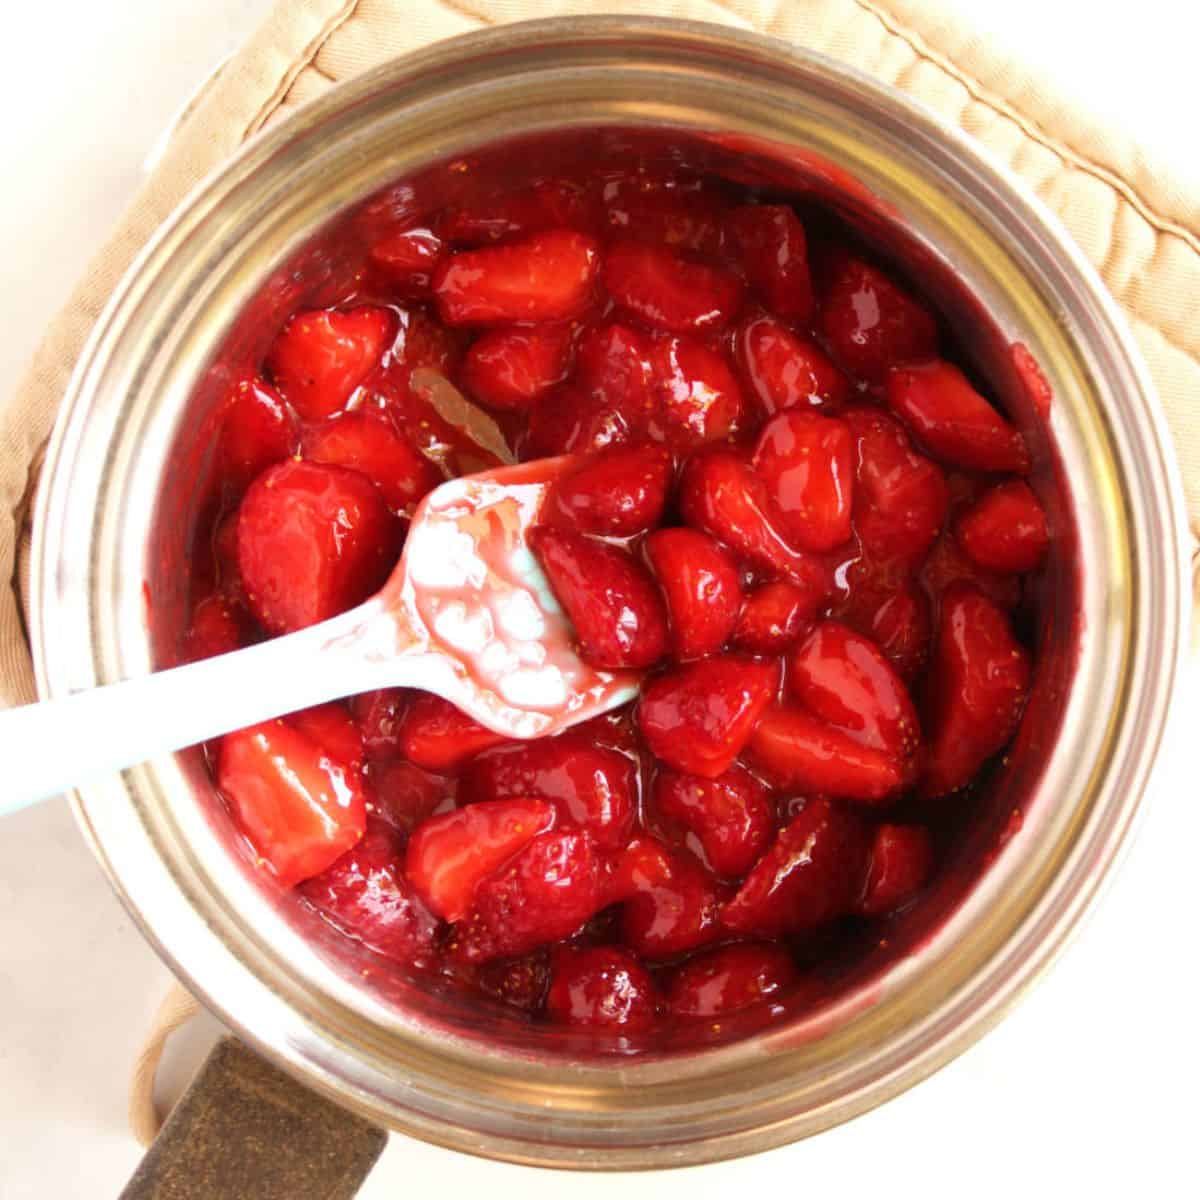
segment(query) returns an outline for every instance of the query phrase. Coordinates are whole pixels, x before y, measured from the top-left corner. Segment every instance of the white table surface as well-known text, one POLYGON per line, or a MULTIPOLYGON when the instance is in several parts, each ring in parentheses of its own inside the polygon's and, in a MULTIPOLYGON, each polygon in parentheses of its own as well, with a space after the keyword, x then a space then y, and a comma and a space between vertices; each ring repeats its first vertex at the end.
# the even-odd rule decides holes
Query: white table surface
MULTIPOLYGON (((407 1193, 467 1194, 597 1197, 726 1197, 735 1187, 747 1195, 950 1197, 1197 1195, 1192 1146, 1200 1039, 1197 1034, 1195 953, 1200 815, 1194 743, 1200 712, 1200 669, 1193 667, 1182 691, 1137 841, 1100 906, 1057 969, 1001 1027, 941 1073, 881 1110, 808 1142, 748 1160, 664 1175, 571 1177, 479 1161, 394 1136, 361 1195, 368 1200, 407 1193)), ((269 0, 60 0, 52 4, 3 6, 11 50, 0 75, 0 160, 7 164, 0 196, 0 402, 9 393, 37 339, 136 184, 145 150, 196 82, 253 26, 269 0)), ((128 1066, 169 978, 109 890, 61 800, 7 819, 0 828, 0 1198, 115 1196, 140 1157, 124 1123, 128 1066)), ((1089 0, 959 0, 988 35, 1053 73, 1104 116, 1174 157, 1197 182, 1195 47, 1200 21, 1181 0, 1143 0, 1132 9, 1110 10, 1089 0)), ((174 1097, 218 1030, 206 1019, 178 1039, 166 1062, 163 1098, 174 1097)))

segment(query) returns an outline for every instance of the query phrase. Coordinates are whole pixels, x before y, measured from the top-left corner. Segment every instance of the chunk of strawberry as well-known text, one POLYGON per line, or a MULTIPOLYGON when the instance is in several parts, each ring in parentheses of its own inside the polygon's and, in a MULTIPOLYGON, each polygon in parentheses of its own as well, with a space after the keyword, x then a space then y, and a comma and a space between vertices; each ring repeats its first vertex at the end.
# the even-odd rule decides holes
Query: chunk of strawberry
POLYGON ((362 474, 345 468, 290 460, 269 468, 251 485, 240 505, 237 533, 238 562, 248 604, 257 621, 271 633, 284 633, 303 628, 353 607, 381 587, 394 566, 400 546, 400 529, 376 487, 362 474))
POLYGON ((183 656, 186 661, 191 662, 236 650, 244 644, 245 634, 244 624, 234 604, 223 594, 218 592, 207 596, 197 603, 192 612, 191 621, 183 641, 183 656))
POLYGON ((414 227, 390 234, 371 245, 368 259, 390 287, 407 299, 424 299, 430 295, 433 274, 443 256, 445 249, 443 241, 430 228, 414 227))
POLYGON ((619 847, 626 842, 636 817, 638 794, 636 762, 622 752, 594 744, 576 729, 559 736, 484 751, 467 764, 460 779, 460 796, 464 802, 490 801, 530 796, 553 803, 559 812, 559 823, 583 826, 600 847, 619 847))
POLYGON ((789 579, 807 592, 828 594, 831 582, 825 566, 811 554, 793 546, 782 531, 781 522, 761 480, 743 458, 731 450, 709 449, 693 456, 684 468, 680 489, 680 508, 686 523, 723 542, 751 564, 789 579))
POLYGON ((722 909, 722 922, 731 930, 745 934, 769 937, 804 933, 852 911, 862 886, 870 842, 865 825, 854 813, 823 798, 814 798, 780 831, 772 845, 754 867, 735 896, 722 909))
POLYGON ((575 384, 568 384, 553 391, 536 404, 530 413, 523 458, 550 457, 567 454, 585 453, 624 443, 630 439, 631 431, 627 420, 615 406, 607 405, 575 384))
POLYGON ((850 387, 848 379, 816 343, 797 335, 773 317, 759 315, 743 323, 736 332, 734 340, 735 353, 742 371, 752 390, 769 416, 790 409, 837 409, 849 399, 850 387))
POLYGON ((400 722, 412 694, 406 688, 375 689, 352 697, 349 702, 351 713, 358 726, 367 758, 374 761, 393 758, 401 753, 399 734, 400 722))
POLYGON ((625 324, 609 322, 586 331, 580 339, 576 363, 579 382, 591 397, 597 409, 618 413, 626 427, 634 433, 645 433, 655 418, 658 404, 652 377, 652 340, 648 335, 625 324))
POLYGON ((488 332, 472 344, 464 362, 462 382, 468 393, 482 404, 501 411, 526 411, 541 397, 566 378, 571 364, 573 333, 569 323, 525 328, 501 329, 488 332))
POLYGON ((403 874, 399 842, 385 826, 371 825, 360 841, 319 874, 303 882, 298 889, 305 899, 339 930, 393 961, 416 967, 431 967, 436 956, 435 937, 438 923, 436 917, 428 911, 403 874))
POLYGON ((601 195, 606 226, 614 235, 664 244, 676 250, 715 254, 722 248, 725 203, 710 183, 702 180, 677 179, 657 180, 641 174, 612 179, 605 182, 601 195))
POLYGON ((344 704, 335 701, 291 713, 285 719, 287 724, 298 730, 351 772, 361 773, 366 762, 363 741, 358 728, 344 704))
POLYGON ((275 389, 258 375, 241 378, 234 385, 220 407, 219 459, 221 475, 238 487, 244 486, 267 467, 289 457, 296 446, 296 420, 275 389))
POLYGON ((823 604, 825 597, 823 593, 803 588, 784 579, 758 587, 744 597, 732 638, 733 643, 740 648, 759 654, 774 654, 782 652, 798 641, 823 604))
POLYGON ((776 693, 778 682, 777 666, 738 655, 728 654, 688 663, 659 676, 644 686, 637 710, 638 725, 648 746, 658 758, 679 770, 711 779, 726 773, 750 738, 759 718, 776 693))
POLYGON ((559 946, 551 957, 551 978, 546 1000, 546 1015, 556 1023, 631 1032, 642 1031, 652 1026, 656 1018, 658 999, 657 990, 648 972, 634 956, 619 948, 606 946, 588 947, 559 946))
POLYGON ((932 797, 947 794, 967 784, 987 759, 1004 747, 1016 731, 1028 695, 1031 673, 1030 655, 1014 638, 1006 615, 973 586, 958 584, 944 592, 931 672, 929 701, 925 723, 929 750, 920 782, 923 793, 932 797))
POLYGON ((889 801, 907 781, 906 771, 894 756, 861 744, 848 734, 800 708, 780 705, 772 708, 763 714, 749 742, 748 753, 750 760, 773 787, 812 792, 868 803, 889 801))
POLYGON ((583 232, 594 232, 598 221, 592 200, 584 186, 572 180, 557 178, 546 178, 532 181, 510 191, 497 194, 489 188, 486 200, 448 207, 439 214, 436 227, 443 238, 456 244, 480 245, 552 230, 572 229, 583 232))
POLYGON ((328 420, 305 428, 302 440, 302 457, 311 462, 350 468, 363 474, 375 484, 390 507, 398 513, 410 514, 419 500, 444 480, 436 467, 400 436, 386 418, 362 409, 340 414, 328 420))
POLYGON ((654 796, 657 807, 668 819, 679 822, 697 836, 710 869, 720 877, 735 879, 744 875, 765 849, 774 831, 772 810, 765 787, 745 769, 735 766, 721 776, 710 779, 663 769, 654 778, 654 796))
POLYGON ((410 833, 445 801, 451 790, 449 781, 400 758, 370 763, 371 796, 367 806, 378 819, 405 834, 410 833))
POLYGON ((659 445, 612 446, 586 457, 557 479, 543 513, 543 519, 583 533, 617 537, 627 537, 646 532, 659 524, 673 476, 673 463, 669 453, 659 445))
POLYGON ((1005 573, 1020 573, 1034 570, 1041 564, 1049 544, 1049 535, 1044 511, 1029 486, 1019 479, 999 484, 980 497, 956 522, 956 534, 959 544, 975 563, 989 571, 1005 573))
POLYGON ((891 366, 927 357, 936 351, 937 327, 929 312, 878 269, 856 257, 843 255, 834 263, 820 307, 819 328, 835 359, 855 376, 869 383, 881 383, 891 366))
POLYGON ((925 884, 932 873, 934 861, 933 843, 928 831, 923 826, 901 825, 883 823, 875 829, 869 857, 864 887, 856 905, 856 911, 865 916, 880 916, 893 911, 909 901, 925 884))
POLYGON ((488 963, 477 969, 476 982, 481 992, 502 1004, 528 1014, 538 1012, 543 1008, 550 980, 550 968, 548 956, 543 950, 508 961, 488 963))
POLYGON ((1032 467, 1029 452, 1020 433, 1004 419, 996 409, 974 389, 959 369, 942 360, 934 359, 926 362, 895 368, 887 374, 885 396, 889 408, 898 415, 933 454, 951 464, 973 470, 1027 474, 1032 467))
POLYGON ((574 627, 581 657, 593 666, 605 669, 648 667, 666 653, 668 635, 664 604, 647 570, 626 551, 572 532, 541 525, 530 532, 527 542, 544 569, 552 589, 574 627))
POLYGON ((732 632, 740 610, 741 592, 737 567, 727 552, 708 535, 685 527, 657 530, 645 542, 645 553, 665 599, 673 654, 677 660, 699 658, 720 650, 732 632))
POLYGON ((477 963, 526 953, 536 947, 569 937, 607 902, 606 868, 589 835, 581 830, 562 830, 538 835, 503 868, 477 884, 472 910, 455 929, 451 952, 459 960, 477 963))
POLYGON ((217 782, 239 826, 259 856, 282 885, 290 887, 325 870, 360 839, 365 829, 366 809, 360 775, 330 755, 327 750, 279 719, 230 733, 221 740, 217 764, 217 782))
POLYGON ((399 724, 398 739, 404 756, 420 767, 434 771, 452 770, 479 752, 510 740, 480 724, 439 696, 422 693, 412 699, 399 724))
POLYGON ((874 642, 839 622, 826 619, 815 626, 789 659, 788 686, 792 694, 813 714, 845 731, 859 743, 902 760, 913 757, 921 740, 917 714, 902 680, 874 642))
POLYGON ((425 820, 409 839, 405 860, 405 874, 430 910, 449 922, 460 921, 471 908, 477 885, 508 862, 536 836, 549 830, 554 822, 555 810, 548 802, 530 798, 515 798, 477 803, 425 820))
POLYGON ((593 285, 599 265, 599 247, 592 238, 574 231, 559 229, 536 234, 517 242, 452 255, 439 265, 432 284, 440 316, 449 325, 504 324, 522 322, 562 321, 581 315, 592 303, 593 285))
POLYGON ((620 307, 648 325, 673 334, 723 328, 736 314, 741 302, 742 285, 737 276, 723 269, 688 260, 663 247, 624 240, 611 246, 605 258, 602 275, 605 288, 620 307))
POLYGON ((1022 588, 1020 579, 1013 574, 998 574, 981 566, 963 551, 956 537, 947 528, 934 544, 921 568, 919 580, 936 603, 948 588, 969 583, 1000 608, 1011 611, 1020 603, 1022 588))
POLYGON ((654 342, 651 352, 651 372, 658 403, 651 429, 677 450, 684 451, 706 443, 725 440, 739 426, 743 407, 742 395, 737 379, 723 357, 702 342, 688 337, 661 337, 654 342))
POLYGON ((394 315, 385 308, 363 306, 345 311, 317 310, 298 313, 287 324, 276 340, 267 357, 267 366, 282 394, 304 420, 318 420, 341 410, 355 390, 379 363, 397 331, 394 315))
POLYGON ((800 978, 790 954, 782 947, 770 944, 737 943, 698 954, 677 968, 671 975, 665 991, 666 1007, 673 1017, 710 1018, 738 1011, 763 1001, 780 999, 800 978))
POLYGON ((781 524, 791 544, 810 551, 827 551, 848 540, 851 534, 851 511, 854 481, 854 441, 849 427, 841 420, 809 411, 785 411, 770 420, 762 430, 754 452, 753 467, 764 481, 781 524))
POLYGON ((752 285, 775 315, 806 325, 814 312, 813 290, 809 270, 805 231, 794 211, 786 205, 755 204, 736 207, 730 214, 726 227, 752 285))
POLYGON ((927 661, 932 633, 932 623, 929 602, 920 590, 912 586, 905 586, 885 598, 872 615, 867 632, 902 678, 912 681, 927 661))

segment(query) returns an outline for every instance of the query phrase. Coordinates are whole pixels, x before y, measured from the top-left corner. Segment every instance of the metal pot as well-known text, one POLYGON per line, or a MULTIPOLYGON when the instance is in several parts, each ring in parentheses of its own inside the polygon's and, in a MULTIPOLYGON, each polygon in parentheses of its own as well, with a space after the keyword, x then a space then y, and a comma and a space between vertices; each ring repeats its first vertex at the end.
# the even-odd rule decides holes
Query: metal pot
POLYGON ((80 822, 117 890, 147 936, 198 997, 256 1047, 312 1086, 381 1122, 453 1148, 555 1166, 626 1168, 701 1163, 774 1147, 855 1116, 927 1076, 990 1028, 1054 957, 1107 874, 1132 822, 1161 734, 1186 637, 1185 538, 1179 485, 1151 388, 1118 312, 1092 271, 1044 209, 964 140, 899 95, 847 69, 779 42, 700 24, 601 17, 517 25, 442 43, 340 87, 254 143, 188 198, 134 265, 104 314, 76 372, 50 450, 36 518, 32 631, 42 693, 55 696, 161 666, 181 618, 188 510, 205 467, 194 451, 224 365, 247 352, 265 313, 317 296, 330 269, 326 233, 347 210, 399 178, 438 176, 487 146, 549 130, 586 140, 597 127, 664 131, 714 169, 815 195, 882 248, 941 303, 964 347, 1038 450, 1035 480, 1059 535, 1044 582, 1039 674, 1030 715, 981 807, 981 835, 962 847, 935 894, 917 906, 828 1002, 764 1028, 734 1025, 690 1044, 617 1060, 410 981, 382 989, 248 868, 197 751, 163 758, 81 790, 74 801, 80 822), (1054 395, 1045 432, 1032 358, 1054 395))

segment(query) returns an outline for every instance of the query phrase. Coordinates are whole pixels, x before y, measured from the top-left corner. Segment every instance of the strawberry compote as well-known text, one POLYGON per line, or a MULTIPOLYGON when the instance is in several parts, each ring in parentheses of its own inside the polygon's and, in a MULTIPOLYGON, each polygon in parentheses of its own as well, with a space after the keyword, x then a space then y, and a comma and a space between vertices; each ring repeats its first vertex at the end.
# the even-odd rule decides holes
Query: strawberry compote
POLYGON ((434 371, 486 413, 516 459, 576 455, 549 495, 530 543, 590 665, 646 672, 638 701, 551 739, 509 743, 431 695, 396 689, 369 693, 231 734, 210 749, 214 778, 260 870, 387 970, 457 988, 524 1018, 652 1045, 655 1034, 753 1009, 769 1018, 809 995, 846 946, 880 939, 944 867, 947 844, 971 821, 981 779, 1014 736, 1031 686, 1031 575, 1040 569, 1050 538, 1023 435, 961 365, 938 314, 909 284, 819 214, 710 176, 596 166, 462 197, 419 214, 368 205, 352 225, 362 262, 331 305, 291 312, 261 359, 227 388, 212 439, 219 485, 201 523, 185 656, 199 658, 330 618, 378 590, 397 560, 414 505, 444 478, 498 465, 498 455, 419 386, 434 371))

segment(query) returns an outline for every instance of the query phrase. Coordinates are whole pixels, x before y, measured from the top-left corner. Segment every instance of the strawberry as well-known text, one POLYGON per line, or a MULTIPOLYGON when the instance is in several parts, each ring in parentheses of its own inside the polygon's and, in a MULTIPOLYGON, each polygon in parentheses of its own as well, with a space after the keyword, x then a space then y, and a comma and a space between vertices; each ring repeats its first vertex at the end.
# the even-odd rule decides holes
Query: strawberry
POLYGON ((627 538, 645 532, 659 524, 673 476, 673 465, 670 453, 658 446, 639 445, 609 447, 586 457, 558 479, 543 511, 543 520, 583 533, 627 538))
POLYGON ((894 756, 861 744, 848 734, 800 708, 780 705, 772 708, 762 715, 750 741, 748 752, 750 761, 774 788, 824 793, 831 796, 871 803, 890 801, 906 782, 906 772, 894 756))
POLYGON ((532 235, 521 241, 452 255, 440 264, 434 275, 433 290, 442 320, 450 325, 498 324, 566 320, 581 315, 592 302, 593 285, 599 265, 599 246, 590 236, 564 229, 557 229, 532 235))
POLYGON ((851 534, 851 510, 854 480, 854 439, 848 426, 839 419, 804 410, 783 412, 771 419, 762 429, 754 453, 753 466, 765 483, 781 526, 791 544, 810 551, 827 551, 848 540, 851 534))
POLYGON ((820 307, 819 329, 834 358, 849 372, 868 383, 880 384, 891 366, 927 357, 936 351, 937 325, 927 310, 876 268, 856 257, 843 254, 833 265, 820 307))
POLYGON ((790 409, 837 409, 849 399, 850 385, 845 376, 816 343, 797 335, 773 317, 759 315, 744 322, 735 333, 734 346, 736 357, 743 374, 768 416, 790 409))
POLYGON ((815 626, 789 659, 788 686, 792 694, 814 715, 842 729, 860 744, 902 760, 911 758, 919 745, 920 733, 916 712, 902 680, 875 643, 837 621, 825 620, 815 626))
POLYGON ((979 498, 957 521, 955 531, 958 542, 971 560, 986 570, 1003 573, 1020 573, 1034 570, 1041 564, 1049 544, 1049 535, 1044 511, 1028 485, 1021 480, 1011 480, 996 486, 979 498))
POLYGON ((408 515, 425 495, 443 481, 442 475, 432 463, 417 452, 400 436, 386 419, 363 410, 341 413, 329 420, 306 427, 302 440, 302 456, 306 461, 355 469, 371 480, 394 511, 408 515))
POLYGON ((438 232, 443 239, 459 245, 482 245, 554 230, 571 229, 583 232, 593 232, 598 221, 586 188, 571 179, 550 178, 539 179, 498 195, 490 188, 484 202, 448 207, 441 212, 436 223, 438 232))
POLYGON ((676 334, 721 329, 735 316, 740 305, 742 286, 737 276, 723 269, 688 260, 662 247, 623 240, 611 246, 604 261, 602 276, 605 288, 619 307, 652 327, 676 334))
POLYGON ((411 694, 410 690, 399 688, 370 690, 350 698, 349 702, 352 715, 358 726, 367 758, 374 761, 396 757, 401 753, 399 738, 399 725, 411 694))
POLYGON ((798 980, 798 973, 790 955, 780 946, 769 944, 737 943, 701 953, 685 962, 671 974, 665 990, 665 1004, 672 1016, 687 1018, 711 1018, 738 1011, 763 1001, 780 999, 798 980))
POLYGON ((536 1013, 543 1008, 550 980, 550 966, 546 952, 540 950, 519 958, 485 964, 476 970, 475 982, 482 993, 506 1006, 528 1014, 536 1013))
POLYGON ((588 947, 563 946, 556 949, 551 959, 551 976, 546 1001, 546 1014, 555 1023, 632 1032, 645 1030, 655 1023, 658 1000, 657 990, 650 975, 634 956, 619 948, 606 946, 588 947))
POLYGON ((856 911, 865 916, 880 916, 893 911, 909 901, 924 885, 932 874, 934 859, 933 843, 929 833, 924 827, 889 824, 878 825, 874 832, 863 889, 856 905, 856 911))
POLYGON ((529 532, 528 543, 545 571, 552 590, 574 627, 581 657, 595 667, 607 669, 648 667, 664 655, 667 645, 667 620, 664 605, 646 569, 624 550, 569 531, 540 526, 529 532))
POLYGON ((617 407, 604 403, 574 384, 568 384, 553 391, 537 403, 530 413, 523 458, 552 457, 565 454, 585 453, 624 443, 630 439, 630 425, 617 407))
POLYGON ((869 846, 868 832, 857 815, 823 798, 814 798, 783 828, 732 899, 722 909, 722 921, 728 929, 743 934, 770 937, 807 932, 850 912, 861 890, 869 846))
POLYGON ((827 595, 831 582, 823 564, 812 555, 792 545, 782 531, 782 523, 766 491, 765 485, 745 460, 734 451, 711 448, 693 456, 685 466, 680 487, 680 509, 687 524, 723 542, 751 564, 788 579, 806 591, 827 595))
POLYGON ((744 597, 732 638, 737 647, 758 654, 776 654, 785 650, 799 639, 824 602, 824 593, 807 590, 784 579, 758 587, 744 597))
POLYGON ((465 766, 458 791, 462 802, 494 801, 528 796, 553 803, 558 812, 560 825, 573 824, 585 828, 599 847, 619 847, 626 841, 636 818, 638 798, 637 770, 634 760, 616 750, 594 744, 576 729, 555 737, 501 747, 481 753, 465 766))
POLYGON ((278 719, 231 733, 221 740, 217 761, 217 784, 229 803, 237 823, 265 865, 283 886, 290 887, 325 870, 362 837, 366 819, 365 799, 360 776, 300 731, 278 719))
POLYGON ((932 547, 920 571, 921 584, 936 602, 947 589, 955 585, 970 584, 1000 608, 1011 611, 1020 603, 1022 591, 1021 580, 1013 574, 999 574, 986 569, 979 565, 963 551, 956 537, 947 529, 932 547))
POLYGON ((382 586, 394 566, 400 547, 400 530, 378 490, 363 474, 345 468, 290 460, 269 468, 251 485, 240 505, 237 533, 238 562, 248 604, 257 621, 271 633, 284 633, 303 628, 349 609, 382 586))
POLYGON ((1014 639, 1006 615, 975 587, 955 583, 943 595, 931 669, 930 692, 925 724, 929 748, 920 786, 926 796, 940 796, 965 786, 987 759, 1004 747, 1016 731, 1028 695, 1031 673, 1030 654, 1014 639))
POLYGON ((654 799, 659 810, 669 819, 678 822, 697 836, 711 871, 719 877, 738 878, 745 874, 765 849, 774 831, 772 812, 765 787, 745 769, 736 766, 713 780, 661 768, 654 780, 654 799))
POLYGON ((659 403, 655 394, 651 360, 653 342, 649 336, 625 324, 611 322, 589 329, 580 339, 577 356, 577 374, 580 384, 592 396, 595 408, 618 413, 627 428, 634 433, 646 432, 655 417, 659 403))
POLYGON ((722 247, 724 203, 711 185, 702 180, 669 179, 662 181, 642 175, 606 180, 602 192, 605 223, 615 236, 662 243, 675 250, 714 254, 722 247))
POLYGON ((460 921, 470 910, 477 885, 508 862, 536 836, 550 829, 554 822, 555 809, 543 800, 516 798, 478 803, 427 819, 410 837, 405 858, 405 874, 430 910, 449 922, 460 921))
POLYGON ((184 661, 191 662, 236 650, 244 644, 245 631, 236 606, 220 592, 210 594, 197 603, 193 609, 190 624, 184 638, 182 657, 184 661))
POLYGON ((662 337, 655 341, 651 350, 651 372, 658 404, 652 419, 652 430, 677 450, 686 450, 707 443, 726 439, 739 425, 743 406, 740 388, 736 378, 722 355, 696 339, 684 337, 662 337))
POLYGON ((332 702, 291 713, 285 719, 286 723, 303 734, 349 771, 361 774, 366 760, 362 737, 347 708, 341 702, 332 702))
POLYGON ((1021 434, 1004 419, 989 402, 974 389, 959 369, 942 360, 934 359, 926 362, 895 368, 888 373, 885 391, 886 402, 933 454, 950 464, 973 470, 1027 474, 1031 468, 1031 459, 1021 434))
POLYGON ((338 412, 379 362, 395 335, 396 320, 392 313, 383 308, 364 306, 345 311, 317 310, 298 313, 290 320, 277 338, 268 355, 267 366, 282 394, 304 420, 318 420, 338 412))
POLYGON ((293 453, 296 441, 296 419, 274 388, 258 375, 241 378, 230 390, 219 411, 220 430, 218 445, 219 467, 221 474, 238 488, 243 487, 268 466, 287 458, 293 453))
POLYGON ((441 239, 430 228, 414 227, 390 234, 371 245, 368 259, 389 286, 407 299, 423 299, 430 295, 433 273, 443 256, 445 247, 441 239))
POLYGON ((636 712, 639 726, 647 745, 658 758, 679 770, 712 779, 727 772, 751 736, 761 714, 775 695, 779 679, 775 665, 736 655, 728 654, 688 663, 646 683, 636 712))
POLYGON ((736 566, 726 551, 706 534, 687 528, 660 529, 645 540, 645 553, 665 599, 673 656, 679 660, 698 658, 718 651, 732 633, 740 609, 741 590, 736 566))
POLYGON ((400 721, 397 737, 404 756, 419 767, 434 771, 452 770, 477 753, 509 741, 505 737, 486 728, 442 698, 428 693, 420 693, 413 698, 400 721))
POLYGON ((371 824, 360 842, 320 873, 301 884, 298 892, 335 927, 393 961, 416 967, 432 967, 436 954, 437 919, 425 907, 403 874, 401 856, 395 835, 385 826, 371 824))
POLYGON ((926 663, 932 631, 929 602, 920 590, 912 586, 905 586, 885 598, 875 609, 866 632, 903 679, 912 680, 926 663))
POLYGON ((780 317, 802 324, 807 324, 813 314, 814 300, 808 264, 807 247, 804 229, 794 211, 786 205, 753 204, 736 208, 730 213, 726 226, 732 242, 738 251, 750 282, 769 308, 780 317))
POLYGON ((487 332, 472 345, 466 356, 462 376, 462 383, 467 392, 482 404, 501 411, 526 411, 552 388, 566 379, 571 363, 573 335, 570 324, 559 324, 522 328, 500 329, 487 332))
POLYGON ((400 758, 370 763, 369 776, 372 787, 368 807, 377 818, 403 834, 410 833, 438 808, 446 800, 450 788, 447 780, 400 758))
POLYGON ((450 953, 459 960, 473 964, 525 953, 538 946, 569 937, 605 904, 608 891, 605 866, 589 836, 581 829, 545 832, 532 840, 505 867, 477 884, 472 909, 455 929, 450 953))

